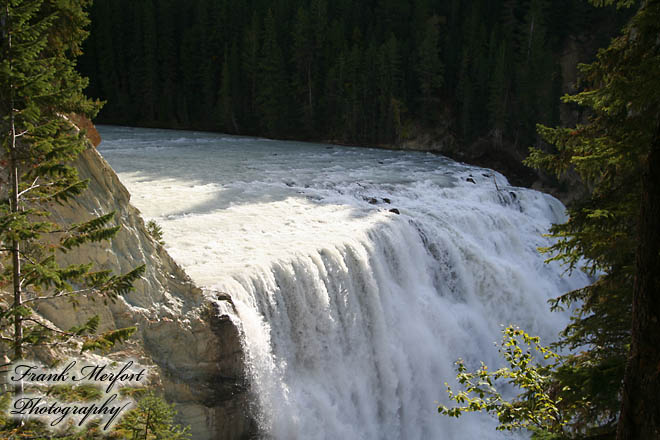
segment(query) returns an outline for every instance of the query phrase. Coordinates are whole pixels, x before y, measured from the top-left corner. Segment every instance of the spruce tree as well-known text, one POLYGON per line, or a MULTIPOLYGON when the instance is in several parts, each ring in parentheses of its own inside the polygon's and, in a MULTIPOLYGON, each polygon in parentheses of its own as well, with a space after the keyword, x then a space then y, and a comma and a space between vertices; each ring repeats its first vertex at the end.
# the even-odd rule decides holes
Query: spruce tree
POLYGON ((259 83, 257 91, 257 100, 259 112, 262 116, 264 128, 269 135, 281 135, 286 132, 288 111, 287 104, 288 90, 287 73, 282 51, 278 39, 277 24, 273 12, 270 8, 264 20, 264 37, 261 49, 261 57, 259 65, 259 83))
POLYGON ((419 60, 417 71, 421 96, 421 109, 424 122, 432 124, 437 122, 438 109, 440 100, 440 92, 443 85, 443 65, 440 52, 440 21, 438 16, 432 16, 426 22, 424 28, 424 36, 421 43, 418 55, 419 60))
MULTIPOLYGON (((59 265, 57 257, 85 243, 106 240, 117 232, 119 226, 109 226, 114 213, 103 215, 86 222, 75 224, 58 224, 50 218, 49 208, 56 204, 63 204, 82 193, 86 186, 71 163, 88 146, 83 133, 75 130, 65 115, 73 112, 91 115, 98 111, 99 103, 87 99, 83 93, 86 82, 75 70, 75 57, 80 54, 82 41, 86 36, 88 0, 51 3, 40 0, 5 0, 0 11, 1 58, 0 63, 0 105, 2 180, 0 199, 0 254, 3 271, 0 275, 0 287, 10 286, 14 302, 0 309, 0 335, 13 349, 13 360, 23 358, 26 347, 83 335, 97 328, 99 318, 93 318, 85 325, 65 331, 52 327, 34 313, 33 306, 41 301, 78 295, 100 294, 111 299, 131 289, 131 284, 145 269, 141 266, 124 275, 116 276, 107 271, 92 271, 91 264, 59 265)), ((129 335, 135 329, 121 329, 87 340, 82 349, 107 347, 129 335)))
POLYGON ((164 399, 156 395, 151 392, 149 392, 138 400, 137 405, 128 412, 114 428, 112 433, 121 438, 139 440, 183 440, 190 439, 189 427, 182 427, 181 425, 175 424, 174 419, 176 412, 173 405, 168 404, 164 399))
MULTIPOLYGON (((575 266, 581 257, 586 258, 592 268, 606 272, 597 283, 572 296, 583 301, 579 317, 567 333, 572 346, 591 342, 592 347, 576 366, 577 373, 591 372, 589 378, 608 370, 592 371, 594 363, 608 365, 616 375, 614 386, 609 388, 609 393, 619 398, 619 387, 626 362, 621 411, 618 420, 618 439, 655 438, 660 434, 660 414, 656 398, 660 393, 657 368, 660 363, 660 303, 656 297, 660 289, 660 237, 660 183, 660 46, 657 39, 660 32, 660 2, 644 1, 620 37, 599 53, 596 62, 581 69, 591 88, 565 100, 590 108, 589 123, 570 129, 549 129, 541 126, 541 134, 558 148, 558 154, 547 155, 535 150, 530 162, 559 172, 571 166, 594 188, 589 198, 571 209, 571 220, 564 226, 555 227, 554 233, 562 238, 555 248, 558 256, 575 266)), ((619 407, 616 403, 614 408, 608 408, 609 418, 616 418, 619 407)), ((618 1, 619 5, 633 3, 618 1)))
POLYGON ((261 20, 256 11, 252 16, 249 26, 245 26, 243 37, 242 52, 241 69, 245 78, 245 87, 243 91, 244 99, 244 108, 248 118, 243 122, 248 125, 251 130, 255 130, 257 125, 255 116, 257 113, 257 95, 258 89, 261 33, 260 26, 261 20))
MULTIPOLYGON (((535 427, 539 439, 549 432, 559 434, 556 438, 651 439, 660 436, 660 419, 658 367, 660 360, 660 250, 660 43, 660 2, 648 0, 643 2, 621 36, 613 40, 607 49, 599 51, 596 61, 580 67, 587 89, 563 100, 589 108, 588 122, 570 128, 538 126, 539 134, 556 149, 550 152, 532 148, 528 164, 560 175, 570 169, 575 170, 592 191, 570 207, 568 223, 553 226, 550 233, 558 239, 548 250, 553 259, 565 262, 569 269, 582 268, 598 278, 591 286, 565 294, 554 302, 555 307, 577 303, 576 313, 557 345, 574 351, 559 357, 550 365, 535 365, 531 355, 526 357, 524 377, 516 373, 513 383, 518 386, 527 378, 537 376, 533 383, 553 408, 554 415, 535 427)), ((467 411, 484 410, 497 414, 504 429, 510 421, 501 417, 508 414, 518 423, 537 420, 538 413, 522 416, 524 410, 539 401, 527 386, 521 388, 522 394, 512 402, 504 401, 498 393, 492 394, 491 380, 507 376, 484 369, 468 374, 460 363, 459 378, 467 390, 450 396, 463 406, 439 410, 452 416, 467 411)), ((593 0, 595 5, 614 4, 628 7, 633 1, 593 0)), ((512 341, 507 347, 517 346, 512 341)))
POLYGON ((308 13, 305 8, 301 7, 298 10, 294 24, 292 57, 295 68, 294 73, 293 84, 296 97, 296 103, 300 108, 298 112, 302 129, 307 135, 312 135, 314 132, 315 89, 313 81, 314 74, 313 70, 315 61, 316 50, 314 38, 314 30, 308 13))
POLYGON ((494 69, 490 85, 490 91, 488 104, 489 124, 493 134, 493 138, 497 146, 501 146, 503 135, 507 127, 508 119, 508 112, 510 95, 510 59, 508 46, 505 41, 500 43, 495 55, 494 69))
POLYGON ((232 109, 233 108, 232 103, 233 98, 232 95, 232 80, 229 67, 229 63, 227 59, 224 60, 221 75, 221 82, 219 94, 218 110, 217 112, 219 121, 221 125, 220 126, 224 131, 230 133, 236 131, 236 127, 235 120, 232 109))

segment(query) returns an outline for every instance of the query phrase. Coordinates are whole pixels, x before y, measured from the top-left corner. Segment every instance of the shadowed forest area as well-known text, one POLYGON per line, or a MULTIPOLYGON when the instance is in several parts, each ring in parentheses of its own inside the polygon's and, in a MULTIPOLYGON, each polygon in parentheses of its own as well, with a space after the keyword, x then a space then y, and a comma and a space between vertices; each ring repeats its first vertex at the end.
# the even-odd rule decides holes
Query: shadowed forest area
POLYGON ((484 138, 526 148, 536 140, 535 123, 554 125, 560 121, 559 98, 565 91, 559 62, 570 40, 581 47, 587 61, 620 28, 626 17, 613 8, 597 9, 582 1, 516 0, 480 1, 386 0, 357 2, 317 0, 255 1, 203 0, 192 2, 181 0, 96 0, 91 9, 92 31, 79 64, 82 74, 90 78, 89 95, 108 101, 99 116, 97 122, 157 127, 203 129, 238 134, 377 145, 394 144, 426 134, 465 145, 484 138))

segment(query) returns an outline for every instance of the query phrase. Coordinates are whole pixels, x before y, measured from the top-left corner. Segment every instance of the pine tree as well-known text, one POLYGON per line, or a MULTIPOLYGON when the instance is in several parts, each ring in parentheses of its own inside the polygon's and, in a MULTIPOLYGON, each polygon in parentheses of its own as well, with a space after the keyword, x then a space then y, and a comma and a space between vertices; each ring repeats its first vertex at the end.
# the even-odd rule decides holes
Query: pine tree
POLYGON ((158 81, 158 77, 157 54, 158 54, 155 15, 155 9, 152 0, 144 0, 138 9, 140 27, 143 29, 142 51, 141 61, 139 64, 141 67, 141 83, 142 105, 140 111, 140 119, 148 124, 153 124, 156 119, 156 106, 160 92, 158 81))
POLYGON ((495 65, 490 84, 490 91, 488 105, 489 121, 489 125, 493 132, 493 137, 497 145, 501 144, 504 133, 507 128, 510 87, 510 59, 508 46, 505 41, 500 43, 496 53, 495 65))
POLYGON ((163 399, 157 396, 152 393, 148 393, 138 401, 137 407, 130 410, 114 428, 114 433, 126 439, 139 440, 184 440, 190 438, 189 427, 182 427, 174 423, 174 417, 176 413, 172 405, 167 404, 163 399))
MULTIPOLYGON (((114 276, 108 271, 91 271, 91 264, 60 266, 57 261, 60 254, 68 252, 87 242, 107 240, 118 231, 118 226, 109 226, 113 213, 107 214, 83 223, 63 225, 50 220, 48 208, 56 203, 63 204, 82 193, 86 186, 70 164, 87 145, 83 133, 76 132, 65 115, 72 112, 91 115, 97 111, 99 104, 88 99, 81 93, 87 83, 75 70, 75 57, 80 54, 80 46, 87 33, 84 29, 87 24, 87 0, 52 3, 41 0, 8 0, 0 13, 2 56, 0 63, 1 157, 3 171, 0 177, 3 181, 0 203, 0 253, 4 270, 0 276, 0 283, 12 285, 13 303, 0 309, 0 334, 13 348, 13 359, 22 359, 26 346, 41 344, 53 339, 80 336, 97 328, 98 319, 93 318, 85 325, 65 332, 51 327, 33 314, 33 304, 50 299, 97 293, 111 299, 131 289, 131 284, 145 269, 141 266, 122 276, 114 276)), ((106 347, 128 336, 135 329, 120 329, 87 341, 83 348, 106 347)))
POLYGON ((315 101, 314 97, 315 93, 314 76, 313 70, 315 61, 316 50, 314 38, 314 29, 308 13, 302 6, 298 11, 294 25, 293 38, 293 61, 295 68, 294 86, 297 98, 296 105, 300 107, 300 120, 302 129, 308 136, 314 133, 315 105, 315 101))
MULTIPOLYGON (((579 351, 560 356, 551 366, 533 365, 532 357, 525 358, 526 378, 536 376, 533 386, 538 386, 555 413, 535 426, 543 433, 554 432, 561 438, 656 439, 660 433, 658 366, 660 362, 660 301, 656 298, 660 288, 660 89, 660 1, 643 1, 621 36, 613 40, 607 49, 599 51, 596 61, 580 67, 588 89, 563 99, 590 109, 588 121, 573 128, 553 128, 538 126, 539 134, 557 149, 552 153, 533 148, 527 163, 559 175, 573 168, 591 189, 590 194, 570 207, 568 223, 553 226, 551 232, 558 242, 546 250, 571 269, 582 268, 598 278, 594 284, 566 294, 556 300, 554 307, 577 303, 576 313, 557 345, 579 351)), ((455 395, 464 406, 452 409, 440 407, 445 414, 456 415, 462 411, 485 410, 500 416, 512 407, 527 408, 537 402, 526 385, 515 401, 507 402, 485 385, 498 374, 482 369, 475 373, 465 373, 464 369, 458 372, 469 393, 455 395)), ((633 1, 593 0, 595 5, 614 4, 630 7, 633 1)), ((524 416, 529 421, 539 421, 538 414, 531 413, 524 416)), ((523 412, 508 412, 518 423, 523 412)))
POLYGON ((236 131, 236 125, 233 113, 232 80, 229 66, 228 55, 223 64, 221 75, 221 82, 219 94, 218 109, 218 120, 223 131, 230 133, 236 131))
POLYGON ((551 101, 553 64, 549 62, 551 56, 545 22, 545 0, 532 0, 522 23, 519 34, 520 42, 520 50, 516 75, 519 96, 518 103, 520 114, 517 120, 521 136, 526 144, 533 141, 535 132, 534 128, 537 122, 549 123, 549 108, 557 104, 551 101))
POLYGON ((270 8, 264 20, 264 38, 261 50, 261 58, 259 66, 259 83, 257 97, 260 113, 263 119, 263 125, 269 135, 284 134, 287 128, 288 104, 287 100, 288 92, 287 74, 282 51, 278 39, 277 26, 273 12, 270 8))
MULTIPOLYGON (((657 399, 660 389, 657 373, 660 357, 660 305, 655 297, 660 288, 660 259, 658 254, 660 222, 660 187, 658 183, 660 152, 660 48, 657 39, 660 29, 660 3, 649 1, 643 3, 620 37, 614 40, 607 49, 600 51, 596 62, 581 69, 591 88, 565 100, 591 108, 590 123, 569 130, 541 128, 541 134, 559 148, 557 155, 546 155, 536 150, 531 162, 560 172, 572 165, 593 188, 592 195, 580 205, 571 208, 571 219, 566 226, 556 228, 554 233, 563 237, 555 249, 560 257, 575 265, 582 254, 595 268, 606 272, 596 284, 578 293, 575 297, 583 300, 580 318, 569 331, 569 337, 574 337, 572 344, 591 339, 599 342, 577 366, 578 371, 590 371, 589 357, 616 366, 615 388, 609 392, 617 396, 629 344, 621 413, 619 417, 617 438, 655 438, 660 432, 657 399), (632 314, 632 332, 629 319, 632 314)), ((617 416, 618 404, 608 409, 611 418, 617 416)))
POLYGON ((252 17, 250 24, 245 29, 243 39, 242 64, 241 69, 245 76, 245 86, 244 93, 246 101, 244 105, 247 115, 243 123, 248 125, 252 131, 256 129, 257 124, 254 120, 257 110, 257 87, 259 76, 259 55, 261 36, 259 15, 255 12, 252 17))
MULTIPOLYGON (((157 13, 155 18, 157 25, 157 45, 156 64, 159 80, 158 92, 156 107, 158 122, 167 124, 167 126, 176 126, 178 122, 176 107, 177 96, 179 92, 177 87, 179 74, 177 68, 178 61, 177 56, 177 44, 176 37, 177 33, 175 11, 176 4, 175 0, 159 0, 157 7, 157 13)), ((90 38, 95 38, 97 32, 102 32, 96 27, 90 38)))
POLYGON ((419 51, 419 64, 417 69, 421 94, 422 114, 425 122, 434 123, 437 117, 440 98, 440 93, 443 83, 443 72, 444 68, 440 55, 440 21, 437 16, 433 16, 427 20, 424 29, 424 36, 419 51))
POLYGON ((401 107, 399 99, 400 93, 401 75, 398 42, 394 34, 392 34, 385 44, 384 42, 379 49, 379 63, 378 70, 380 73, 380 84, 378 92, 379 111, 380 117, 377 130, 379 137, 378 142, 387 143, 398 142, 401 134, 401 107))

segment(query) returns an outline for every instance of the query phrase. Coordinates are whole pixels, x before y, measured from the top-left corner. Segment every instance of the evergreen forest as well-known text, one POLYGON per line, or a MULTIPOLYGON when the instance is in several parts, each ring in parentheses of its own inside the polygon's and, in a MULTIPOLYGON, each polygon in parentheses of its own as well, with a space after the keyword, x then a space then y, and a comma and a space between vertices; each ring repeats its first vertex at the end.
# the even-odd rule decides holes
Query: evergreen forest
MULTIPOLYGON (((458 388, 447 388, 454 407, 438 406, 439 413, 455 417, 484 410, 497 418, 499 430, 528 430, 535 440, 653 439, 660 435, 659 379, 660 342, 660 90, 660 0, 409 0, 334 1, 322 0, 93 0, 8 0, 0 13, 0 244, 0 338, 12 360, 25 359, 36 346, 79 344, 82 351, 108 349, 138 331, 134 326, 98 333, 99 316, 66 330, 51 328, 38 319, 35 303, 90 294, 111 302, 129 291, 146 269, 141 265, 121 274, 92 270, 92 263, 60 265, 57 257, 87 244, 107 241, 119 231, 111 212, 77 224, 57 220, 53 206, 79 198, 87 186, 71 164, 88 146, 81 134, 72 131, 67 114, 95 115, 105 100, 96 122, 139 126, 210 130, 236 134, 385 146, 426 137, 454 142, 462 147, 511 145, 520 152, 535 144, 525 164, 559 178, 571 172, 588 189, 568 206, 569 221, 549 229, 556 242, 542 251, 571 270, 584 269, 595 282, 551 300, 550 307, 573 311, 571 322, 549 347, 517 327, 506 327, 501 352, 509 367, 490 370, 483 364, 473 373, 461 359, 457 363, 458 388), (569 85, 563 74, 580 60, 581 84, 569 85), (502 380, 520 391, 507 400, 495 385, 502 380)), ((174 424, 174 409, 145 389, 138 404, 108 435, 118 437, 189 438, 189 430, 174 424)), ((51 438, 45 425, 8 418, 5 410, 0 411, 0 437, 51 438)), ((93 425, 88 431, 61 431, 59 438, 100 438, 93 425)), ((146 225, 157 245, 162 246, 162 229, 153 221, 146 225)), ((9 393, 0 396, 0 409, 9 406, 9 393)), ((20 382, 12 391, 19 396, 26 390, 20 382)))
POLYGON ((568 45, 575 41, 588 61, 625 22, 625 14, 612 8, 596 9, 582 0, 499 0, 493 1, 383 0, 362 2, 317 0, 241 1, 219 0, 96 0, 91 9, 92 31, 78 65, 83 75, 90 78, 89 95, 107 101, 96 122, 155 127, 203 129, 238 134, 374 145, 392 145, 425 134, 467 145, 483 139, 512 144, 525 151, 537 139, 535 123, 554 125, 560 122, 560 97, 564 92, 560 60, 568 45))

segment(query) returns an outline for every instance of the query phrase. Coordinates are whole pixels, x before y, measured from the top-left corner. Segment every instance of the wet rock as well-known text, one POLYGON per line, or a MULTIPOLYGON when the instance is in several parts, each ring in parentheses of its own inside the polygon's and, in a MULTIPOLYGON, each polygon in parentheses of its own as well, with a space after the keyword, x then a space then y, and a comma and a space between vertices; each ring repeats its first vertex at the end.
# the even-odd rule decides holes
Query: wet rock
POLYGON ((400 215, 400 211, 396 208, 393 208, 389 210, 389 212, 399 215, 400 215))

